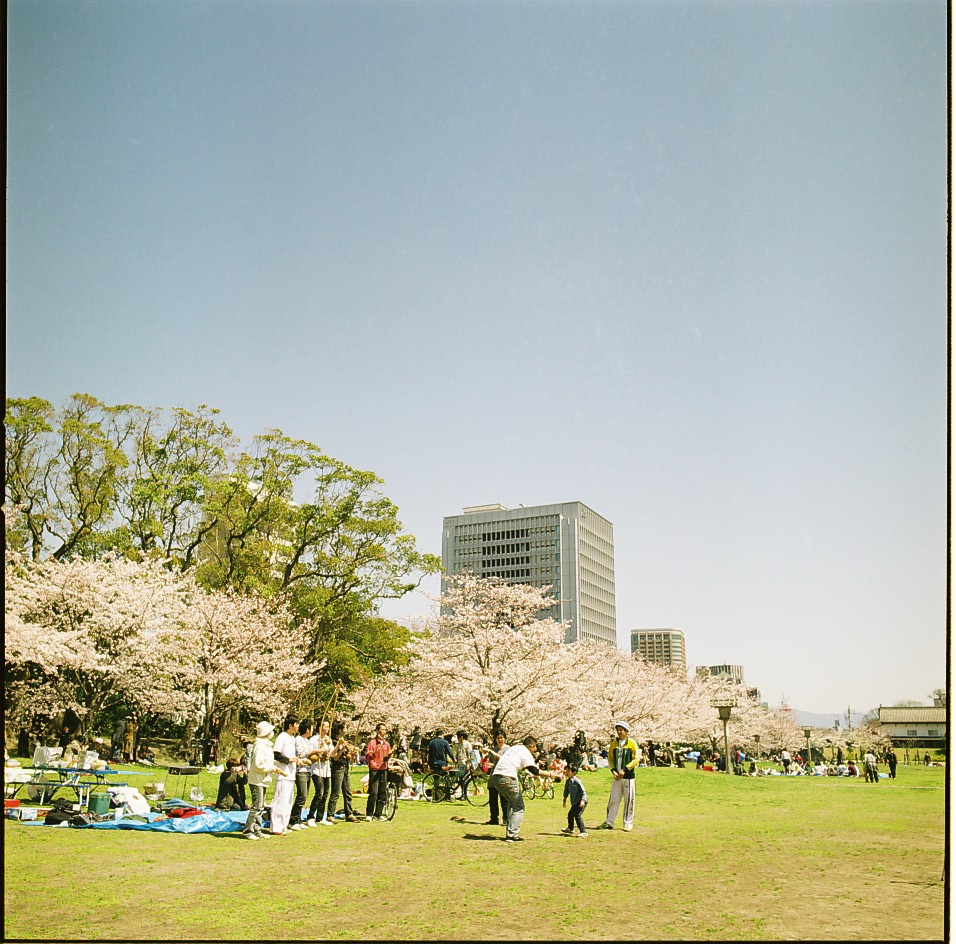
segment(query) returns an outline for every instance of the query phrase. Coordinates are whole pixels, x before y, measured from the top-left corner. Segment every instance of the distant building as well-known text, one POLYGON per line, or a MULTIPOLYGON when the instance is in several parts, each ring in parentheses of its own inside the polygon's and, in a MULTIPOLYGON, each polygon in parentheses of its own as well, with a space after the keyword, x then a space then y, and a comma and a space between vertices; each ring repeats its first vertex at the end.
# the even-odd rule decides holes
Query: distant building
POLYGON ((615 648, 617 643, 612 523, 580 502, 511 508, 498 504, 465 507, 461 515, 445 517, 443 522, 442 567, 449 574, 470 573, 482 576, 499 576, 514 582, 551 590, 555 603, 540 615, 570 622, 564 641, 593 640, 615 648))
POLYGON ((741 685, 745 685, 743 665, 723 664, 724 665, 702 666, 697 667, 696 672, 698 676, 715 676, 727 678, 741 685))
POLYGON ((914 748, 940 748, 945 746, 947 727, 946 707, 887 707, 879 706, 879 726, 882 733, 889 738, 895 747, 914 748))
POLYGON ((633 657, 640 657, 648 662, 665 665, 677 669, 683 677, 686 673, 686 654, 684 633, 678 629, 637 629, 630 632, 631 653, 633 657))

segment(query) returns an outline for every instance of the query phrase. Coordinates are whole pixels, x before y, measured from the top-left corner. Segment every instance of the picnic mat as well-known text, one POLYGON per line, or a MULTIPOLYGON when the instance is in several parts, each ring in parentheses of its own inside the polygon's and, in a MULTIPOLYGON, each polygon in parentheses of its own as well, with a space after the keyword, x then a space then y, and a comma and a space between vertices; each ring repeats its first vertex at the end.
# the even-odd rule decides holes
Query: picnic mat
MULTIPOLYGON (((237 832, 243 829, 248 815, 246 811, 222 812, 204 808, 201 814, 174 818, 168 818, 155 813, 149 813, 142 817, 124 817, 117 820, 110 820, 69 827, 84 829, 118 829, 183 833, 218 833, 237 832)), ((41 820, 23 822, 26 825, 41 826, 46 824, 41 820)))

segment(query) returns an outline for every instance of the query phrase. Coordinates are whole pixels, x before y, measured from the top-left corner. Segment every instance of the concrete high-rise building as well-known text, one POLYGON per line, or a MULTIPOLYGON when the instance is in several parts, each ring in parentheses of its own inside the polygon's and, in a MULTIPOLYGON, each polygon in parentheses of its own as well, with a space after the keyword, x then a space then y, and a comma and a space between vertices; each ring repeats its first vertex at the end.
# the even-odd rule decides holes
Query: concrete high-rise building
POLYGON ((613 526, 610 522, 580 502, 557 504, 512 508, 497 504, 466 507, 461 515, 444 517, 441 562, 446 573, 454 574, 466 572, 482 576, 499 576, 514 582, 551 590, 555 603, 540 615, 570 621, 564 641, 592 640, 617 648, 613 545, 613 526))
POLYGON ((666 665, 677 669, 682 675, 686 675, 686 652, 684 634, 680 629, 639 629, 631 631, 630 635, 632 656, 639 656, 648 662, 666 665))

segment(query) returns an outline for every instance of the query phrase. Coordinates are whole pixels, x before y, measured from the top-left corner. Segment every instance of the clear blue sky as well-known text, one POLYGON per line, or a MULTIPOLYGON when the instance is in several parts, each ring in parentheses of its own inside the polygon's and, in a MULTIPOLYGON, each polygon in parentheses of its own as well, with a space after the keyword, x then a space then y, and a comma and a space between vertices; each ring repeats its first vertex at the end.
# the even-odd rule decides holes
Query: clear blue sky
MULTIPOLYGON (((472 504, 583 501, 614 523, 619 642, 635 627, 683 628, 690 664, 739 663, 768 701, 819 712, 921 699, 946 680, 947 14, 944 2, 516 2, 217 0, 13 0, 9 4, 7 394, 63 401, 73 391, 148 406, 214 404, 244 440, 272 426, 378 475, 422 549, 439 554, 442 518, 472 504)), ((426 611, 421 597, 385 609, 393 617, 426 611)))

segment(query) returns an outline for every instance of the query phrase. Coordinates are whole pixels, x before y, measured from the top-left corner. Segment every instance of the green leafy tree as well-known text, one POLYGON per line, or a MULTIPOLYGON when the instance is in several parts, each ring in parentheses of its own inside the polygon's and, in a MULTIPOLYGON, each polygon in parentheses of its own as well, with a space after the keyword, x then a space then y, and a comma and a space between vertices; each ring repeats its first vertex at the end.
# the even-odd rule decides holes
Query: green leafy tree
POLYGON ((86 394, 75 394, 59 412, 40 398, 7 400, 7 549, 26 550, 34 561, 48 554, 57 560, 117 553, 132 559, 170 560, 207 588, 284 597, 302 624, 309 626, 306 657, 313 662, 329 661, 316 692, 341 676, 354 681, 398 660, 408 632, 378 615, 380 600, 404 596, 440 567, 437 556, 419 553, 414 537, 404 532, 395 504, 381 493, 381 478, 324 454, 318 446, 271 429, 254 439, 249 450, 243 450, 212 407, 164 411, 127 404, 109 406, 86 394))
POLYGON ((50 512, 47 491, 52 462, 47 445, 49 434, 53 434, 55 410, 49 402, 40 398, 34 397, 23 399, 8 399, 5 420, 5 518, 6 546, 11 549, 26 551, 33 560, 39 560, 43 551, 47 518, 50 512))

